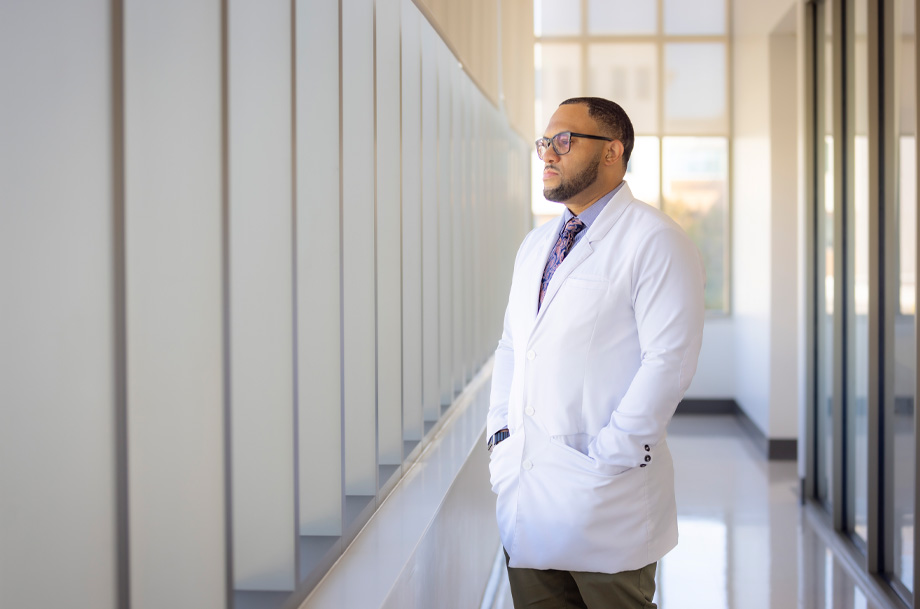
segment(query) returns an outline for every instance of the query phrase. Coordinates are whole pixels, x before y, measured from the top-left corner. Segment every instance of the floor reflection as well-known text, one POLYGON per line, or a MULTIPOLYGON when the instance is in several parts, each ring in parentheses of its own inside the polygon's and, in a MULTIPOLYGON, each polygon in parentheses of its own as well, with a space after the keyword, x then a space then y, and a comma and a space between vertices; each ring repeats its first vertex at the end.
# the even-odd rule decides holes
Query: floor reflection
MULTIPOLYGON (((869 601, 825 543, 799 504, 797 465, 793 462, 768 462, 761 456, 734 416, 708 416, 688 415, 675 417, 669 430, 669 442, 675 463, 680 542, 659 564, 656 603, 662 609, 882 609, 869 601)), ((504 571, 492 609, 513 608, 504 571)))

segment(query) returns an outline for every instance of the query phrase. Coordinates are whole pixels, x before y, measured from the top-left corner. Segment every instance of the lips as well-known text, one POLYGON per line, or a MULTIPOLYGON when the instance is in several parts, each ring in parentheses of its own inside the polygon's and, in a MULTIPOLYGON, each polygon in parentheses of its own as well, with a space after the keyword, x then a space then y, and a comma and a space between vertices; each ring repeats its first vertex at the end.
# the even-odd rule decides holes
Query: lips
POLYGON ((556 169, 551 166, 545 166, 542 176, 544 180, 554 177, 558 177, 559 173, 556 169))

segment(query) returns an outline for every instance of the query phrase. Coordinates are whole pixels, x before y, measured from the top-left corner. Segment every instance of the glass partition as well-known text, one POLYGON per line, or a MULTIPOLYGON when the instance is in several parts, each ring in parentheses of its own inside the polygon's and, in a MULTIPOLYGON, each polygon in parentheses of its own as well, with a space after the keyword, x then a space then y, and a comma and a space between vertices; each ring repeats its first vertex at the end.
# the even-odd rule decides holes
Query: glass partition
POLYGON ((890 283, 889 296, 897 305, 893 331, 894 337, 893 360, 889 376, 893 381, 893 392, 886 404, 892 423, 885 436, 893 444, 887 453, 891 459, 891 467, 886 467, 891 500, 885 515, 891 525, 885 528, 891 536, 890 574, 902 596, 911 597, 914 589, 914 546, 916 471, 915 405, 916 401, 916 318, 917 200, 916 73, 915 6, 912 0, 894 0, 894 25, 896 40, 893 46, 896 78, 894 94, 897 136, 895 146, 898 161, 887 165, 896 170, 896 222, 888 231, 889 238, 897 241, 896 253, 897 280, 890 283))

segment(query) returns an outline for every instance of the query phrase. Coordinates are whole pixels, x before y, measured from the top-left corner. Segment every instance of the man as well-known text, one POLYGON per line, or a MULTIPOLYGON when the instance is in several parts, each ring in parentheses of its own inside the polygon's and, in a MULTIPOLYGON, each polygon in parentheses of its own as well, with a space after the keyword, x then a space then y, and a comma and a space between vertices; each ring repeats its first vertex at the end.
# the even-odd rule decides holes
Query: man
POLYGON ((564 216, 527 234, 517 254, 503 333, 496 352, 487 429, 492 487, 497 496, 497 515, 515 608, 575 607, 625 609, 653 607, 656 562, 678 543, 672 460, 665 440, 666 428, 695 371, 702 337, 704 276, 698 250, 675 222, 653 207, 634 199, 624 178, 634 139, 632 123, 619 105, 600 98, 572 98, 560 104, 536 148, 544 164, 544 197, 565 204, 564 216))

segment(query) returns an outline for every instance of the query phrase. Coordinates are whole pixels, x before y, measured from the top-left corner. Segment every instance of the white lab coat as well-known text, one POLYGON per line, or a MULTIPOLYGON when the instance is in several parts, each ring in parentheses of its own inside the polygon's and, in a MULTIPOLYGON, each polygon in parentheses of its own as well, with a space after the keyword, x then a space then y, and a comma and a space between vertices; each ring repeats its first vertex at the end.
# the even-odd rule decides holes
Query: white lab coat
POLYGON ((511 435, 492 450, 490 468, 500 533, 512 567, 613 573, 641 568, 659 559, 678 543, 672 460, 665 440, 667 424, 695 372, 702 338, 704 273, 699 252, 684 231, 665 214, 635 199, 624 183, 555 272, 538 314, 538 295, 545 264, 563 224, 560 218, 528 233, 517 254, 502 338, 496 351, 487 436, 507 426, 511 435))

